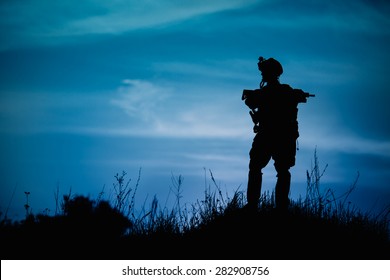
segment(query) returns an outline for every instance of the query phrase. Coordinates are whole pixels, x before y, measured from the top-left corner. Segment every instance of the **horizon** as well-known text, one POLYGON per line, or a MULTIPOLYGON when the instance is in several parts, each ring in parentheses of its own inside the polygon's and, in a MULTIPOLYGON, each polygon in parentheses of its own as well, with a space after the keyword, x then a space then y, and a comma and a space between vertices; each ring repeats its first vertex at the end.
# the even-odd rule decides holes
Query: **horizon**
MULTIPOLYGON (((387 122, 390 118, 390 87, 387 76, 390 55, 387 50, 390 40, 390 4, 385 1, 329 1, 325 3, 278 1, 197 1, 192 4, 166 0, 156 3, 128 1, 98 1, 55 3, 47 0, 36 4, 26 1, 5 1, 0 6, 0 23, 2 39, 0 45, 0 95, 1 175, 0 212, 12 219, 23 219, 25 215, 26 192, 30 192, 29 203, 34 214, 41 214, 48 208, 53 215, 55 208, 54 193, 59 190, 61 196, 70 192, 96 198, 104 189, 106 198, 111 197, 115 174, 125 171, 133 187, 141 170, 136 206, 149 205, 155 194, 162 205, 172 205, 172 177, 182 176, 182 202, 190 204, 201 198, 210 181, 209 169, 223 192, 232 195, 236 189, 246 190, 250 146, 254 137, 249 111, 241 99, 242 89, 258 89, 261 78, 257 68, 257 57, 276 58, 285 69, 279 81, 317 95, 298 107, 299 136, 296 164, 292 169, 291 198, 296 199, 306 193, 306 170, 310 170, 316 149, 321 171, 328 166, 320 182, 323 189, 330 188, 340 196, 352 185, 359 173, 356 189, 351 195, 351 202, 364 211, 379 211, 390 203, 390 130, 387 122)), ((264 170, 263 192, 272 191, 276 182, 272 159, 264 170)))

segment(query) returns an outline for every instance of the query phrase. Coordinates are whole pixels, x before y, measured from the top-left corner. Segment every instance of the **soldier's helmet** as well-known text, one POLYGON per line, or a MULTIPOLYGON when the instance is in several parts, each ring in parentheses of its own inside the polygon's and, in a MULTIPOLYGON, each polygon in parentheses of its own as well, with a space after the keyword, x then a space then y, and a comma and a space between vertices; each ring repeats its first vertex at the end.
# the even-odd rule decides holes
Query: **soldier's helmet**
POLYGON ((282 65, 278 61, 273 58, 265 59, 263 57, 259 57, 258 68, 261 72, 262 72, 263 76, 272 77, 278 77, 283 73, 283 69, 282 65))

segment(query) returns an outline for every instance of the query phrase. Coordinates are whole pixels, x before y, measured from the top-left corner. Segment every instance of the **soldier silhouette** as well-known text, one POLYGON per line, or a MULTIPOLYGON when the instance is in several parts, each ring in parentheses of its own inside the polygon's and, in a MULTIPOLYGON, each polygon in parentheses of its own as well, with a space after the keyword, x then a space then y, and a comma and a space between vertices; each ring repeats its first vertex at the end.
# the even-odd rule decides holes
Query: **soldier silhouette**
POLYGON ((275 188, 275 200, 276 208, 282 211, 286 211, 290 202, 289 198, 291 175, 289 169, 295 165, 295 159, 297 147, 296 143, 299 136, 297 116, 298 118, 298 103, 306 103, 308 96, 315 96, 298 89, 294 89, 288 85, 279 83, 279 78, 283 71, 282 65, 278 61, 273 58, 265 59, 259 56, 258 68, 262 76, 262 80, 260 84, 260 89, 252 90, 243 89, 242 99, 251 110, 250 114, 254 123, 254 133, 256 133, 249 153, 250 157, 248 177, 247 194, 248 209, 257 209, 258 204, 261 192, 262 180, 262 170, 269 162, 272 158, 274 161, 274 166, 277 173, 277 180, 275 188))

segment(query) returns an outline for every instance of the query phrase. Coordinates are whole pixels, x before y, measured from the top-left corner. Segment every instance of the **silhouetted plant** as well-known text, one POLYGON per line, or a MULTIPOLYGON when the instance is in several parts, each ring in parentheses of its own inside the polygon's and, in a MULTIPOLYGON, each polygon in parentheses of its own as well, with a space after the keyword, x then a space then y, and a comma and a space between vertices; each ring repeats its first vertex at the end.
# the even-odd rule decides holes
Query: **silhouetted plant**
POLYGON ((135 195, 137 191, 139 184, 141 176, 141 168, 139 171, 137 181, 133 190, 130 186, 131 179, 125 180, 127 174, 124 170, 120 176, 118 173, 114 176, 116 181, 113 185, 114 190, 115 194, 114 207, 121 213, 128 217, 130 216, 135 219, 134 211, 135 199, 135 195), (130 196, 132 192, 132 196, 130 196))
POLYGON ((362 213, 349 199, 350 195, 356 188, 360 173, 358 172, 356 177, 352 184, 345 192, 338 196, 335 193, 331 188, 329 188, 321 191, 320 182, 328 166, 327 164, 321 172, 317 154, 317 149, 314 150, 314 160, 312 164, 310 172, 306 170, 307 176, 307 188, 305 200, 299 199, 292 203, 294 210, 312 217, 317 217, 340 225, 349 226, 347 225, 355 226, 359 223, 361 227, 369 228, 378 233, 389 236, 389 221, 388 217, 390 213, 390 205, 386 206, 377 216, 372 216, 368 213, 362 213))
POLYGON ((182 212, 180 201, 182 197, 182 191, 183 177, 180 175, 176 178, 172 175, 171 179, 172 185, 171 191, 172 189, 174 193, 176 198, 175 201, 175 203, 171 212, 171 213, 172 214, 167 216, 170 217, 171 217, 173 213, 172 212, 176 212, 177 217, 178 217, 180 225, 181 224, 183 224, 183 220, 185 219, 185 213, 182 212))
MULTIPOLYGON (((68 194, 63 195, 62 201, 60 202, 60 206, 62 213, 62 215, 65 215, 67 210, 66 209, 67 205, 69 202, 72 196, 72 190, 70 187, 68 194)), ((56 207, 57 209, 57 204, 56 207)))
MULTIPOLYGON (((135 194, 140 180, 140 171, 133 191, 130 185, 130 180, 126 180, 127 173, 116 174, 114 186, 116 196, 114 200, 104 200, 102 191, 96 200, 70 193, 64 196, 62 201, 58 202, 59 193, 57 188, 56 205, 61 204, 62 214, 58 214, 57 205, 54 217, 48 217, 48 212, 35 216, 30 213, 23 222, 11 223, 3 219, 0 225, 0 237, 5 240, 23 241, 25 246, 42 242, 49 236, 54 236, 61 240, 67 240, 65 247, 72 248, 72 243, 83 241, 93 247, 99 246, 111 251, 111 242, 125 242, 112 244, 125 247, 129 250, 136 250, 138 254, 159 248, 167 249, 171 245, 185 244, 189 248, 197 249, 218 244, 219 256, 227 256, 231 251, 224 252, 223 242, 236 243, 238 237, 254 244, 263 239, 270 240, 262 245, 262 251, 272 253, 273 242, 282 242, 279 238, 287 240, 282 245, 289 249, 284 252, 284 256, 289 256, 301 246, 313 255, 315 246, 325 251, 332 247, 332 241, 338 246, 345 244, 345 256, 352 256, 347 250, 356 253, 355 245, 378 249, 384 252, 389 245, 388 224, 389 207, 384 209, 381 216, 373 217, 362 213, 349 202, 348 197, 355 188, 359 177, 359 173, 349 189, 339 197, 330 189, 321 191, 321 181, 326 169, 320 170, 316 149, 311 169, 307 174, 307 187, 306 198, 291 202, 289 211, 282 217, 275 211, 274 192, 265 192, 261 195, 258 211, 249 215, 244 210, 246 198, 243 192, 236 190, 232 197, 223 194, 210 169, 207 177, 205 173, 204 197, 189 206, 181 202, 184 177, 172 175, 172 185, 169 192, 174 194, 176 199, 172 208, 160 207, 157 197, 154 196, 149 206, 145 206, 147 199, 137 217, 134 213, 135 194), (294 244, 288 243, 289 239, 294 240, 294 244)), ((233 251, 238 251, 240 247, 234 247, 233 251)))
POLYGON ((26 205, 25 203, 24 207, 26 211, 26 219, 31 213, 31 211, 29 203, 29 198, 30 192, 26 191, 24 192, 26 196, 26 205))

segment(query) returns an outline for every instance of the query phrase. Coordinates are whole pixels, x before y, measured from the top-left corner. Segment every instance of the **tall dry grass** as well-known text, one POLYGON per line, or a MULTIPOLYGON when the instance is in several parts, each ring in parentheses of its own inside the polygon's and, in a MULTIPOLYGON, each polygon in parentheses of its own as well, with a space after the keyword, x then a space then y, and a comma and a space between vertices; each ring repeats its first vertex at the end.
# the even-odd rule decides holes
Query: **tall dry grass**
POLYGON ((321 171, 315 150, 311 169, 307 171, 307 183, 305 196, 291 203, 288 212, 281 214, 275 210, 274 192, 266 192, 262 194, 257 211, 250 212, 244 207, 246 203, 245 193, 237 190, 231 195, 222 192, 211 170, 206 171, 204 196, 190 205, 182 203, 183 176, 172 176, 172 186, 170 191, 175 197, 175 204, 170 208, 161 205, 155 196, 147 208, 146 201, 140 211, 136 211, 134 202, 141 176, 141 168, 134 184, 127 177, 126 172, 116 174, 111 195, 105 200, 103 189, 95 200, 79 195, 75 195, 70 191, 60 199, 58 189, 55 195, 56 203, 55 215, 41 214, 35 215, 26 207, 26 218, 21 221, 11 221, 4 216, 0 223, 1 244, 8 244, 7 249, 1 251, 2 259, 15 258, 37 258, 37 252, 42 252, 51 258, 98 258, 109 259, 126 258, 196 258, 206 259, 215 258, 221 259, 262 258, 285 259, 314 258, 389 258, 389 206, 377 215, 363 213, 349 202, 349 195, 356 189, 359 173, 347 192, 338 196, 330 189, 321 190, 321 180, 325 173, 327 165, 321 171))

